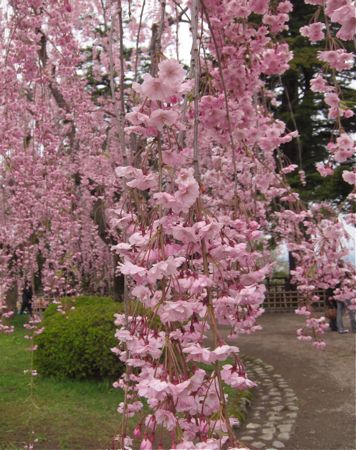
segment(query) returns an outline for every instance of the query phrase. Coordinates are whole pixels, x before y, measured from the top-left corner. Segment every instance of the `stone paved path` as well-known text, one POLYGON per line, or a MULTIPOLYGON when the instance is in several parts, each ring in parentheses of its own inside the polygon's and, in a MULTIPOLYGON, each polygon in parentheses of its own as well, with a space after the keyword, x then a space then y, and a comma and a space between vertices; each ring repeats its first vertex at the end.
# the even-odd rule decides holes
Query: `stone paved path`
POLYGON ((297 398, 294 392, 283 377, 275 372, 274 367, 265 363, 260 359, 246 359, 245 362, 249 377, 257 382, 259 386, 255 393, 251 410, 247 420, 238 432, 239 437, 242 442, 251 448, 258 449, 266 449, 273 450, 285 448, 285 444, 290 438, 291 433, 294 427, 298 411, 297 398))
POLYGON ((259 383, 247 421, 243 428, 237 434, 251 448, 298 450, 356 450, 355 365, 356 334, 341 334, 330 332, 326 334, 327 347, 325 351, 316 351, 310 344, 299 342, 296 338, 296 329, 303 325, 303 319, 295 314, 265 314, 260 320, 263 330, 250 336, 243 336, 232 343, 239 346, 242 354, 248 355, 252 361, 248 365, 248 369, 259 383))

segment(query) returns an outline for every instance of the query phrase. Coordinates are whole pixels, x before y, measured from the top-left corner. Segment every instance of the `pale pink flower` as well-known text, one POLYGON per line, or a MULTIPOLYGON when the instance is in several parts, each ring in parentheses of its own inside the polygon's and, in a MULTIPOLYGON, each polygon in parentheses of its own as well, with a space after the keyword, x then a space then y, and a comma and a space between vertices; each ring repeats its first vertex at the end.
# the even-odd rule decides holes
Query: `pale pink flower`
POLYGON ((344 181, 352 185, 355 185, 356 183, 356 171, 350 172, 352 171, 348 171, 344 170, 342 174, 342 179, 343 177, 344 181))
POLYGON ((351 2, 350 0, 347 0, 347 3, 340 7, 336 9, 330 14, 331 20, 338 23, 342 25, 340 29, 336 35, 339 39, 346 40, 352 40, 356 33, 356 9, 355 2, 351 2))
POLYGON ((137 169, 131 166, 119 166, 115 169, 115 173, 117 177, 122 178, 129 178, 133 177, 138 174, 140 169, 137 169))
POLYGON ((168 59, 159 63, 158 67, 159 69, 159 78, 165 82, 176 84, 175 83, 181 84, 186 74, 186 72, 181 64, 176 60, 172 59, 168 59))
POLYGON ((325 29, 325 24, 320 22, 315 22, 308 26, 301 27, 300 30, 301 35, 307 37, 311 42, 315 42, 324 39, 324 34, 323 29, 325 29))
POLYGON ((215 355, 216 361, 223 361, 228 358, 231 354, 235 354, 239 353, 239 348, 235 346, 229 346, 231 345, 226 345, 219 346, 215 348, 213 352, 215 355))
POLYGON ((130 275, 132 276, 137 275, 142 276, 146 273, 146 269, 143 267, 138 266, 133 264, 129 261, 125 261, 124 263, 119 264, 119 268, 121 273, 125 275, 130 275))
POLYGON ((286 167, 282 168, 281 172, 285 174, 287 174, 292 172, 299 166, 295 164, 292 164, 286 167))
POLYGON ((318 172, 319 172, 322 177, 325 177, 333 174, 334 172, 335 171, 331 168, 333 167, 325 166, 323 162, 318 162, 320 163, 316 163, 316 168, 318 172))
POLYGON ((156 175, 151 173, 148 174, 148 175, 144 175, 141 170, 140 173, 132 180, 126 183, 128 187, 135 188, 141 190, 146 190, 151 188, 155 188, 157 186, 157 182, 156 175))
POLYGON ((253 12, 257 14, 263 14, 267 12, 268 8, 269 0, 251 0, 250 3, 250 7, 253 12))
POLYGON ((270 49, 266 49, 263 54, 262 67, 262 72, 269 75, 281 74, 289 68, 288 62, 293 58, 292 52, 290 52, 287 44, 277 44, 276 48, 270 49))
POLYGON ((328 0, 326 1, 324 0, 325 6, 325 13, 330 16, 334 11, 348 3, 348 0, 328 0))
POLYGON ((287 14, 293 11, 293 5, 289 0, 285 0, 281 2, 280 2, 277 7, 277 11, 280 13, 284 13, 287 14))
POLYGON ((133 179, 125 184, 130 187, 144 190, 151 188, 156 187, 157 183, 157 180, 155 175, 151 173, 147 175, 144 175, 141 169, 139 169, 129 166, 120 166, 115 169, 116 175, 120 178, 133 179))
POLYGON ((175 428, 177 424, 177 420, 175 416, 174 416, 172 412, 162 409, 158 409, 155 413, 155 417, 158 424, 163 426, 164 427, 169 431, 173 431, 175 428))
POLYGON ((187 169, 181 169, 176 179, 176 183, 178 187, 178 191, 175 193, 175 197, 177 205, 176 210, 187 211, 195 202, 198 197, 199 193, 199 186, 195 179, 193 174, 194 170, 191 168, 187 169))
POLYGON ((165 399, 171 393, 169 383, 159 380, 155 378, 147 378, 140 381, 137 386, 137 390, 139 395, 154 400, 161 401, 165 399))
POLYGON ((326 80, 319 74, 318 74, 311 80, 310 84, 311 86, 311 90, 314 92, 329 92, 332 87, 328 85, 326 80))
POLYGON ((191 360, 199 362, 210 363, 212 363, 216 361, 216 355, 212 352, 209 350, 203 347, 202 348, 200 344, 193 344, 183 349, 183 353, 187 353, 187 360, 191 360))
POLYGON ((345 161, 353 155, 353 152, 354 151, 343 148, 337 148, 336 152, 334 154, 334 158, 337 162, 341 162, 340 163, 345 161))
POLYGON ((289 28, 286 24, 289 18, 288 14, 280 13, 276 15, 268 14, 264 15, 262 20, 264 24, 269 25, 270 28, 272 33, 278 33, 289 28))
POLYGON ((326 93, 324 96, 324 100, 326 104, 333 108, 337 108, 339 104, 340 100, 340 99, 337 94, 333 93, 326 93))
POLYGON ((343 112, 343 116, 346 118, 350 118, 354 116, 354 112, 352 110, 348 109, 341 111, 343 112))
POLYGON ((139 108, 133 108, 133 111, 129 113, 126 114, 126 119, 134 125, 145 124, 146 124, 149 118, 146 114, 141 113, 139 110, 139 108))
POLYGON ((304 305, 303 307, 297 308, 295 311, 296 314, 298 315, 307 316, 305 317, 310 317, 311 315, 311 311, 309 311, 304 305))
POLYGON ((149 121, 149 125, 156 128, 161 131, 165 125, 170 126, 171 126, 176 123, 179 117, 179 114, 175 111, 171 110, 155 109, 157 110, 153 111, 150 117, 149 121))
POLYGON ((341 147, 346 150, 352 150, 354 147, 354 142, 352 138, 345 133, 342 133, 336 140, 337 145, 340 147, 341 147))
POLYGON ((151 442, 146 436, 141 442, 140 446, 140 450, 153 450, 153 447, 151 442))
POLYGON ((174 94, 176 89, 170 85, 159 78, 154 78, 149 74, 144 74, 143 77, 144 81, 140 87, 140 93, 144 96, 148 97, 152 100, 164 101, 174 94))
POLYGON ((325 341, 314 341, 312 344, 315 348, 319 350, 323 350, 325 349, 326 345, 325 341))
POLYGON ((335 68, 336 70, 341 71, 347 69, 351 69, 353 65, 353 57, 352 53, 349 53, 342 49, 337 50, 323 51, 317 53, 320 60, 328 63, 331 68, 335 68))
POLYGON ((162 322, 165 323, 178 321, 183 322, 187 320, 191 317, 193 313, 193 309, 191 303, 184 301, 177 301, 175 302, 171 301, 167 301, 159 308, 158 313, 162 322))
POLYGON ((248 389, 256 386, 256 384, 245 376, 241 376, 232 366, 228 364, 223 366, 223 370, 221 372, 221 376, 225 383, 229 385, 234 388, 242 390, 248 389))
POLYGON ((181 266, 185 261, 185 257, 179 257, 175 258, 171 255, 167 260, 161 261, 153 265, 151 269, 149 269, 148 274, 148 278, 149 282, 153 283, 158 280, 161 280, 163 277, 175 275, 177 272, 177 268, 181 266))
POLYGON ((196 233, 196 229, 193 227, 183 227, 180 225, 172 228, 172 234, 174 238, 184 243, 195 243, 199 241, 199 237, 196 233))
POLYGON ((176 200, 174 196, 166 192, 158 192, 153 195, 153 198, 156 204, 164 207, 169 209, 172 208, 176 207, 176 200))

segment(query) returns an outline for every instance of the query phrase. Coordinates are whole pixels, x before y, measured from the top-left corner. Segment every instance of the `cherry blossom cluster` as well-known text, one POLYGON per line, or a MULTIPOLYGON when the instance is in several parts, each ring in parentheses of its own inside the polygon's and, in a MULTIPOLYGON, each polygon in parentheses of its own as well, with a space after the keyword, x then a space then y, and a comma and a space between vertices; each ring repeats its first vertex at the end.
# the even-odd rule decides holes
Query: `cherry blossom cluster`
MULTIPOLYGON (((254 4, 255 10, 230 2, 227 8, 222 8, 219 2, 204 2, 201 12, 211 35, 208 47, 218 62, 218 68, 208 67, 213 80, 204 87, 206 94, 202 95, 196 91, 179 63, 172 59, 164 59, 158 64, 156 73, 144 75, 142 83, 133 83, 134 98, 139 101, 126 116, 128 124, 124 130, 130 137, 139 136, 147 142, 140 154, 140 168, 135 167, 136 160, 115 169, 123 194, 112 214, 111 224, 124 241, 112 247, 120 256, 119 270, 126 277, 130 293, 126 313, 116 317, 118 345, 113 350, 128 367, 126 374, 115 385, 125 389, 125 399, 118 411, 126 416, 142 417, 131 438, 123 426, 121 437, 123 448, 134 446, 132 438, 140 439, 142 449, 161 448, 160 429, 164 428, 171 441, 171 448, 215 448, 236 446, 232 428, 234 420, 226 416, 226 398, 224 383, 239 389, 253 387, 238 356, 238 347, 227 343, 221 335, 220 325, 228 325, 233 336, 257 330, 256 320, 261 313, 265 292, 264 280, 271 272, 272 266, 265 235, 275 220, 276 231, 291 239, 296 231, 299 240, 292 249, 306 267, 305 272, 296 271, 294 276, 306 298, 307 307, 298 310, 307 317, 306 325, 312 335, 299 334, 301 340, 313 340, 315 347, 323 349, 321 337, 327 327, 324 318, 318 319, 312 316, 310 305, 315 288, 335 283, 331 275, 322 284, 322 275, 332 267, 334 277, 341 277, 344 272, 324 262, 317 271, 315 286, 311 286, 310 269, 316 262, 314 214, 302 210, 296 222, 293 209, 300 207, 297 195, 292 192, 276 169, 275 152, 281 144, 295 137, 256 100, 263 86, 262 75, 278 75, 286 69, 292 56, 286 44, 274 43, 269 34, 285 29, 285 15, 293 5, 282 1, 276 9, 254 4), (269 15, 260 27, 248 26, 245 20, 251 12, 268 10, 269 15), (292 208, 268 216, 268 207, 277 197, 292 208), (143 413, 143 397, 152 411, 148 416, 143 413), (301 230, 306 226, 310 227, 304 236, 301 230), (197 136, 193 133, 198 122, 197 136)), ((281 174, 293 171, 295 166, 281 167, 281 174)), ((329 249, 323 246, 319 254, 331 254, 332 244, 329 249)), ((340 259, 339 249, 334 249, 336 257, 340 259)))
POLYGON ((104 177, 108 179, 110 163, 100 150, 104 138, 101 128, 102 114, 95 114, 91 98, 86 92, 85 83, 76 72, 76 68, 81 62, 81 57, 68 14, 72 10, 68 2, 53 2, 44 10, 42 1, 14 2, 9 2, 6 19, 2 23, 3 27, 1 77, 1 119, 0 123, 1 193, 2 208, 0 225, 3 259, 1 273, 2 289, 9 289, 18 283, 20 291, 25 279, 32 280, 33 276, 39 277, 46 296, 53 297, 63 294, 74 294, 83 289, 102 292, 107 292, 112 281, 113 263, 109 245, 102 240, 98 232, 98 225, 93 218, 98 214, 97 206, 102 201, 100 196, 104 177))
MULTIPOLYGON (((139 445, 141 450, 164 447, 183 449, 242 449, 233 429, 238 419, 229 416, 227 386, 245 391, 255 385, 246 372, 235 341, 241 335, 257 331, 266 291, 265 280, 274 271, 269 238, 286 241, 297 262, 292 279, 305 300, 296 312, 305 317, 306 325, 298 330, 298 338, 322 350, 325 319, 313 315, 312 304, 318 300, 316 289, 335 288, 336 299, 347 300, 354 291, 355 278, 343 260, 343 231, 333 211, 325 205, 315 205, 307 211, 284 177, 298 167, 284 164, 279 155, 280 146, 298 136, 270 113, 275 95, 266 89, 266 77, 282 75, 288 68, 293 55, 278 34, 287 30, 292 1, 246 0, 205 0, 153 2, 116 1, 12 0, 4 23, 1 67, 0 170, 2 207, 0 219, 0 302, 15 281, 21 289, 26 278, 40 277, 45 292, 50 298, 83 290, 107 292, 115 273, 124 277, 125 313, 115 316, 118 344, 111 350, 127 365, 126 373, 114 385, 124 390, 124 400, 118 408, 123 420, 119 438, 120 448, 127 450, 139 445), (189 21, 193 37, 190 71, 179 62, 178 29, 182 16, 189 21), (124 39, 135 41, 135 48, 128 58, 124 39), (138 424, 131 435, 127 421, 133 416, 138 424), (80 51, 86 37, 90 42, 90 50, 80 51)), ((343 103, 338 87, 330 82, 337 72, 352 67, 353 56, 331 39, 330 21, 339 24, 338 39, 350 39, 354 22, 350 17, 354 7, 350 0, 309 0, 321 10, 312 23, 301 28, 301 33, 313 43, 326 37, 329 46, 318 55, 333 77, 318 75, 311 83, 313 91, 323 93, 332 119, 339 127, 328 147, 336 164, 350 159, 355 145, 342 129, 342 121, 353 114, 343 103)), ((329 174, 333 164, 317 166, 322 173, 329 174)), ((352 182, 353 172, 344 172, 344 180, 352 182)), ((36 334, 35 324, 29 323, 30 330, 36 334)))

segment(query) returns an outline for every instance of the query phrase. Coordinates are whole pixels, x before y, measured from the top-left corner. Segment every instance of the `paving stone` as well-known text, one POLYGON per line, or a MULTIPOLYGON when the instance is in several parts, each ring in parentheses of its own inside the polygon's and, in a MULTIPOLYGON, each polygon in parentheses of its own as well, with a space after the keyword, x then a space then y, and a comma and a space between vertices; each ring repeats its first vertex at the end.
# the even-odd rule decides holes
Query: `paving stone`
POLYGON ((249 423, 246 427, 246 429, 250 429, 248 430, 260 428, 262 426, 259 424, 253 423, 249 423))
POLYGON ((259 437, 263 440, 269 441, 273 439, 274 438, 273 434, 269 433, 271 434, 263 434, 259 437))
POLYGON ((290 434, 288 433, 282 433, 278 435, 278 439, 285 441, 288 441, 290 438, 290 434))
POLYGON ((289 413, 285 416, 292 418, 296 418, 297 417, 297 413, 289 413))
POLYGON ((269 415, 268 418, 269 421, 272 422, 278 422, 282 421, 282 417, 280 416, 273 415, 269 415))
POLYGON ((293 411, 297 411, 300 409, 296 406, 293 406, 291 405, 287 407, 289 409, 287 410, 293 411))
POLYGON ((282 442, 278 441, 275 441, 272 443, 273 447, 278 448, 276 449, 284 448, 285 446, 282 442))
MULTIPOLYGON (((284 408, 284 406, 273 406, 271 409, 271 410, 279 412, 283 410, 284 408)), ((296 407, 289 406, 288 408, 293 411, 294 410, 296 409, 292 409, 290 408, 294 408, 296 407)))
POLYGON ((250 436, 242 436, 241 439, 243 441, 252 441, 254 438, 250 436))
POLYGON ((266 445, 265 443, 258 441, 259 442, 254 442, 253 441, 252 446, 258 449, 261 449, 265 447, 266 445))

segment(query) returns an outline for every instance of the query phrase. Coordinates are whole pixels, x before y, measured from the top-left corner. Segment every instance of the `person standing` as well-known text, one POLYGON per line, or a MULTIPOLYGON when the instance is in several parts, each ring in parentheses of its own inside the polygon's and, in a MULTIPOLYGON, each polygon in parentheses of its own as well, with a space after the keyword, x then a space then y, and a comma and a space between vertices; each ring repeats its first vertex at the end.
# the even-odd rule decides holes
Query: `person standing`
POLYGON ((336 300, 337 306, 337 315, 336 320, 338 332, 341 334, 348 333, 348 330, 344 328, 343 320, 343 316, 346 309, 348 310, 350 320, 351 330, 352 332, 356 333, 356 313, 355 311, 350 309, 350 301, 342 301, 336 300))
POLYGON ((33 296, 31 284, 27 281, 26 280, 24 289, 22 295, 22 303, 21 307, 20 314, 23 314, 25 312, 26 308, 31 316, 32 316, 32 298, 33 296))
POLYGON ((337 305, 336 300, 333 299, 333 290, 334 289, 330 288, 326 290, 326 294, 325 303, 326 304, 329 322, 329 327, 331 331, 338 331, 337 324, 337 305))

